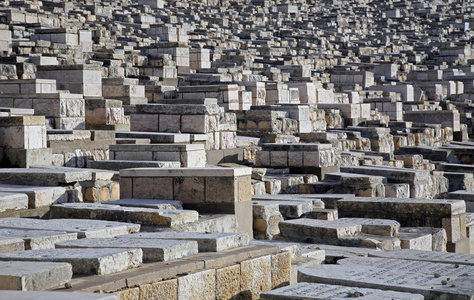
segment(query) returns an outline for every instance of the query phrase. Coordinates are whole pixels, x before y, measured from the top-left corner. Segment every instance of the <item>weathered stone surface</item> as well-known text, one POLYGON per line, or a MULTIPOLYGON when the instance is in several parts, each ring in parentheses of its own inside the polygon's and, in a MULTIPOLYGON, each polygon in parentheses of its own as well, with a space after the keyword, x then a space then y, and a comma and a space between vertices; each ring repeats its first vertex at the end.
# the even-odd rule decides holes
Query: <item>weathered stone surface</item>
POLYGON ((139 288, 140 292, 139 299, 163 299, 178 300, 178 291, 177 278, 169 280, 148 284, 141 285, 139 288))
MULTIPOLYGON (((16 261, 0 261, 0 290, 40 291, 60 286, 72 279, 72 268, 69 263, 49 262, 38 262, 16 261)), ((2 296, 2 291, 0 291, 0 299, 2 296)))
POLYGON ((13 238, 7 237, 0 237, 0 253, 19 251, 25 250, 25 242, 23 239, 14 237, 13 238))
POLYGON ((77 239, 77 233, 69 233, 58 231, 27 230, 18 229, 14 229, 0 228, 0 237, 11 238, 20 238, 24 240, 24 246, 26 250, 50 249, 54 249, 56 243, 71 240, 77 239))
POLYGON ((272 268, 271 256, 263 256, 263 257, 247 260, 241 262, 241 290, 244 291, 244 297, 248 299, 259 299, 261 293, 267 291, 271 290, 272 284, 272 278, 271 274, 272 268))
POLYGON ((116 249, 108 248, 100 249, 88 248, 86 249, 58 249, 36 250, 6 253, 0 254, 0 260, 5 261, 35 261, 66 262, 70 263, 74 274, 84 274, 88 275, 95 274, 102 275, 114 273, 140 266, 142 261, 142 253, 141 249, 116 249))
POLYGON ((232 265, 224 268, 216 269, 216 299, 231 299, 237 297, 240 293, 240 281, 241 275, 240 277, 241 268, 239 264, 235 264, 237 265, 232 265))
POLYGON ((178 300, 197 299, 216 299, 216 271, 213 269, 211 269, 184 276, 178 278, 178 300))
POLYGON ((11 299, 26 300, 30 299, 45 300, 80 300, 86 298, 92 300, 118 300, 122 299, 118 295, 110 294, 86 293, 79 293, 57 292, 26 292, 4 291, 0 291, 0 298, 11 299))
POLYGON ((22 194, 6 193, 1 192, 0 195, 0 212, 13 210, 26 209, 28 208, 28 197, 26 194, 22 194))

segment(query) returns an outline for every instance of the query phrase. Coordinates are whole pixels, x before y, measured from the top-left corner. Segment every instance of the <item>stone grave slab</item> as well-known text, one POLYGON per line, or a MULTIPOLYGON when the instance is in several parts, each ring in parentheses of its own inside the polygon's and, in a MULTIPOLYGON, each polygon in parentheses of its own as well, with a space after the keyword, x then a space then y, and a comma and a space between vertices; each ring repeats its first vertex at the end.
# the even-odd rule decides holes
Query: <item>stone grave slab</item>
MULTIPOLYGON (((71 280, 73 272, 71 264, 58 262, 40 262, 18 261, 0 261, 0 293, 4 290, 38 291, 60 286, 71 280)), ((1 293, 0 295, 0 299, 15 299, 13 298, 2 298, 1 293)))
POLYGON ((93 203, 67 203, 65 204, 59 204, 51 206, 51 218, 69 218, 94 219, 116 221, 166 227, 171 227, 193 222, 198 221, 198 212, 191 210, 171 210, 146 208, 126 207, 115 205, 109 205, 93 203))
POLYGON ((8 168, 0 169, 0 182, 10 184, 18 184, 20 185, 27 182, 30 186, 31 185, 58 186, 62 184, 68 184, 81 181, 87 181, 92 179, 92 173, 90 170, 58 167, 53 167, 49 168, 8 168))
POLYGON ((68 201, 68 196, 65 189, 62 187, 50 187, 32 186, 12 185, 0 184, 0 193, 15 193, 24 194, 28 195, 28 208, 36 208, 44 206, 48 206, 54 203, 62 203, 68 201))
POLYGON ((116 294, 82 293, 58 292, 34 291, 24 291, 20 292, 16 291, 4 291, 0 290, 0 298, 3 299, 29 300, 31 299, 40 300, 81 300, 85 299, 92 300, 120 300, 120 295, 116 294))
POLYGON ((123 223, 119 222, 96 220, 66 219, 58 219, 46 220, 22 218, 4 218, 0 220, 0 228, 29 229, 56 231, 61 231, 77 233, 78 238, 93 237, 113 237, 117 235, 122 235, 140 231, 140 224, 123 223))
POLYGON ((424 299, 423 295, 419 294, 406 293, 400 292, 377 289, 360 288, 335 285, 301 282, 296 284, 280 288, 267 292, 265 292, 260 295, 260 299, 265 300, 308 300, 312 299, 319 300, 337 300, 353 298, 368 300, 388 299, 407 300, 422 300, 424 299))
POLYGON ((186 240, 190 240, 197 241, 199 249, 199 252, 217 252, 247 245, 249 244, 249 238, 247 234, 243 233, 220 233, 216 232, 212 233, 190 232, 145 232, 141 233, 138 233, 125 236, 131 239, 163 239, 186 240))
POLYGON ((373 252, 369 253, 369 256, 387 258, 402 259, 406 260, 423 261, 437 263, 444 263, 464 265, 469 265, 474 266, 474 255, 457 253, 437 252, 416 250, 406 249, 401 250, 393 250, 387 251, 373 252))
POLYGON ((143 261, 146 262, 167 261, 181 258, 197 254, 198 252, 198 244, 194 241, 156 239, 138 238, 131 238, 131 235, 127 235, 119 238, 105 238, 83 239, 72 241, 61 242, 56 244, 56 248, 141 248, 143 252, 143 261))
POLYGON ((54 249, 56 243, 71 240, 77 240, 77 233, 67 233, 63 231, 54 231, 32 230, 17 229, 5 228, 0 228, 0 237, 20 238, 24 240, 24 246, 26 250, 50 249, 54 249))
POLYGON ((118 200, 103 202, 101 204, 106 204, 123 206, 128 207, 140 207, 144 208, 163 209, 171 210, 175 209, 179 210, 182 209, 182 201, 172 200, 168 200, 146 199, 122 199, 118 200))
POLYGON ((28 261, 51 262, 66 262, 71 264, 73 273, 77 275, 94 275, 92 274, 103 275, 110 274, 141 266, 142 260, 142 250, 135 248, 120 249, 114 248, 104 248, 100 249, 94 248, 83 248, 81 249, 52 249, 34 250, 5 253, 0 254, 0 261, 28 261))

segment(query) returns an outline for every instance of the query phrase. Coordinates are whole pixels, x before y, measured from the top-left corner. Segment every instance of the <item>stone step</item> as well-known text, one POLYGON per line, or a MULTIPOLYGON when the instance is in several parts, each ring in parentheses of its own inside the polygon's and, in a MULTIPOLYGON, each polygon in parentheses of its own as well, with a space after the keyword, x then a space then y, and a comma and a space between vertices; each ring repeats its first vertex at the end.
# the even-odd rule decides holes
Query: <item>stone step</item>
POLYGON ((99 169, 111 170, 118 171, 122 169, 135 168, 144 168, 148 167, 151 168, 179 168, 181 165, 180 161, 152 161, 130 160, 101 160, 99 161, 91 161, 89 165, 90 168, 99 169))
POLYGON ((0 299, 19 299, 15 296, 20 296, 20 294, 16 295, 10 295, 13 297, 6 297, 3 290, 37 291, 49 289, 63 285, 72 279, 73 272, 71 264, 58 262, 40 262, 18 261, 0 261, 0 299))
POLYGON ((123 131, 116 131, 115 134, 116 138, 132 138, 149 139, 152 144, 163 144, 186 143, 190 143, 191 139, 190 134, 184 133, 177 133, 155 132, 149 132, 127 131, 129 132, 123 131))
POLYGON ((378 289, 360 288, 356 288, 340 285, 300 282, 292 285, 275 289, 271 291, 265 292, 260 295, 260 300, 286 300, 290 299, 295 300, 306 300, 311 299, 326 300, 330 300, 350 298, 356 298, 362 300, 389 299, 410 300, 421 300, 425 299, 423 295, 419 294, 406 293, 394 291, 378 289))
POLYGON ((244 233, 211 233, 189 232, 143 232, 130 235, 127 235, 127 238, 140 240, 145 239, 163 239, 186 240, 196 241, 198 244, 199 252, 218 252, 239 247, 249 245, 249 236, 244 233))
POLYGON ((137 232, 141 229, 139 224, 124 223, 111 221, 93 220, 67 219, 57 219, 49 220, 20 218, 0 218, 0 228, 29 229, 55 231, 64 231, 70 233, 77 233, 78 238, 93 237, 97 238, 102 237, 111 237, 137 232))
POLYGON ((187 223, 198 221, 198 212, 191 210, 172 210, 145 208, 126 207, 115 205, 111 205, 92 203, 66 203, 51 206, 51 219, 60 218, 97 219, 141 224, 166 227, 172 227, 187 223))
POLYGON ((121 199, 117 200, 102 202, 102 204, 117 205, 127 207, 134 207, 149 208, 158 209, 177 210, 181 210, 183 209, 181 201, 173 200, 168 200, 146 199, 121 199))
POLYGON ((137 248, 118 249, 116 248, 103 248, 99 249, 93 248, 84 248, 80 249, 52 249, 34 250, 14 252, 4 253, 0 254, 0 261, 29 261, 52 262, 66 262, 72 264, 72 270, 74 275, 94 275, 92 274, 103 275, 110 274, 141 266, 142 260, 142 250, 137 248))
POLYGON ((140 248, 143 252, 143 261, 146 262, 167 261, 181 258, 197 254, 198 252, 198 242, 189 240, 189 241, 161 239, 157 240, 146 238, 137 238, 133 236, 136 234, 110 238, 103 238, 83 239, 71 241, 60 242, 56 244, 56 248, 140 248))
POLYGON ((9 211, 14 210, 28 209, 28 197, 26 194, 12 193, 0 192, 0 212, 5 212, 9 211))
POLYGON ((18 229, 4 228, 0 228, 0 237, 7 238, 20 238, 24 240, 24 246, 25 250, 52 249, 54 249, 56 243, 66 241, 73 240, 77 240, 77 233, 67 233, 63 231, 54 231, 32 230, 18 229))
POLYGON ((28 300, 32 299, 39 300, 81 300, 85 299, 92 300, 120 300, 120 295, 116 294, 84 293, 57 292, 37 291, 4 291, 0 290, 0 299, 5 299, 28 300))
POLYGON ((66 190, 62 187, 46 187, 36 186, 16 185, 0 184, 0 193, 9 193, 28 194, 28 208, 32 209, 44 206, 49 206, 54 203, 63 203, 68 201, 68 196, 66 190))

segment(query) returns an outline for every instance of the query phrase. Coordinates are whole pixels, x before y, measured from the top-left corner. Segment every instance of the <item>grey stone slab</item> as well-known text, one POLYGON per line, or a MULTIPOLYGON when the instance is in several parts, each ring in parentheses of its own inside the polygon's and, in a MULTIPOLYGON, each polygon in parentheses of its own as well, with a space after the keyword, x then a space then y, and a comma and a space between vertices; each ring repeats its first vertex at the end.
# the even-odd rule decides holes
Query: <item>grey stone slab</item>
POLYGON ((313 207, 316 208, 325 208, 324 202, 317 196, 298 194, 278 194, 274 195, 254 195, 252 196, 252 200, 270 201, 307 201, 309 198, 313 203, 313 207))
POLYGON ((116 131, 116 138, 145 138, 150 139, 151 143, 155 144, 156 143, 190 143, 190 134, 184 133, 176 133, 154 132, 141 132, 133 131, 129 132, 121 131, 116 131))
POLYGON ((72 241, 61 242, 56 244, 56 248, 141 248, 143 252, 143 261, 147 262, 166 261, 185 257, 197 254, 198 252, 198 245, 196 241, 173 240, 138 238, 131 238, 132 234, 118 238, 103 238, 83 239, 72 241))
POLYGON ((72 279, 72 267, 70 263, 50 262, 38 262, 16 261, 0 261, 0 299, 17 299, 15 298, 2 298, 2 290, 10 290, 35 291, 48 289, 60 286, 72 279))
POLYGON ((28 207, 28 197, 26 194, 22 194, 10 193, 0 192, 0 212, 8 211, 13 210, 27 209, 28 207))
POLYGON ((26 229, 30 229, 54 231, 64 231, 70 233, 77 233, 78 238, 91 237, 112 237, 140 231, 140 224, 135 224, 116 222, 111 221, 93 220, 69 219, 60 219, 46 220, 22 218, 0 218, 0 228, 26 229))
POLYGON ((0 228, 0 237, 20 238, 24 240, 26 250, 49 249, 54 249, 57 242, 59 242, 77 239, 77 233, 69 233, 58 231, 27 230, 22 229, 18 229, 0 228))
POLYGON ((396 235, 400 227, 400 223, 396 221, 387 219, 380 219, 358 218, 341 218, 336 220, 332 221, 340 224, 360 224, 362 227, 361 231, 368 234, 372 234, 386 236, 392 236, 396 235))
POLYGON ((375 252, 370 253, 369 256, 387 258, 402 259, 407 260, 422 261, 438 263, 445 263, 452 264, 467 265, 474 266, 474 255, 469 254, 453 253, 442 252, 426 251, 416 250, 405 249, 401 250, 395 250, 375 252))
POLYGON ((278 205, 280 212, 284 218, 296 218, 300 217, 304 214, 309 212, 313 210, 313 204, 311 200, 301 201, 282 201, 284 200, 274 201, 269 200, 261 201, 253 200, 251 203, 259 205, 278 205))
POLYGON ((31 185, 59 186, 58 185, 90 180, 92 179, 92 173, 90 170, 56 167, 52 167, 50 168, 8 168, 0 169, 0 182, 10 184, 20 184, 27 183, 31 185))
POLYGON ((170 210, 177 209, 182 209, 182 202, 175 200, 168 200, 146 199, 122 199, 118 200, 103 202, 101 204, 107 204, 123 206, 128 207, 141 207, 145 208, 164 209, 172 209, 170 210))
MULTIPOLYGON (((445 275, 426 274, 421 272, 408 271, 401 269, 380 268, 372 266, 368 260, 364 264, 338 265, 321 265, 298 269, 298 281, 341 285, 363 288, 372 288, 422 294, 427 299, 472 299, 474 296, 474 279, 468 275, 454 279, 445 275)), ((413 262, 409 261, 405 261, 405 266, 408 266, 413 262)), ((343 260, 356 259, 354 258, 349 258, 343 260)))
POLYGON ((25 242, 24 240, 20 238, 10 237, 1 237, 0 235, 0 253, 19 251, 25 250, 25 242))
POLYGON ((0 184, 0 193, 17 193, 24 194, 28 195, 29 202, 28 204, 29 208, 36 208, 44 206, 48 206, 54 203, 63 203, 68 201, 68 196, 66 190, 62 187, 48 187, 34 186, 12 185, 0 184))
POLYGON ((81 249, 56 249, 34 250, 6 253, 0 254, 0 261, 29 261, 52 262, 65 262, 70 263, 74 274, 79 275, 90 275, 94 274, 101 275, 111 274, 132 268, 139 267, 142 262, 142 250, 135 248, 120 249, 116 248, 83 248, 81 249))
POLYGON ((280 288, 267 292, 265 292, 260 295, 260 299, 265 300, 307 300, 311 299, 320 300, 339 300, 353 298, 368 300, 390 299, 407 300, 422 300, 424 299, 423 295, 376 289, 350 287, 334 285, 301 282, 296 284, 280 288))
POLYGON ((67 218, 94 219, 116 221, 166 227, 171 227, 194 222, 198 220, 198 212, 191 210, 178 210, 156 209, 148 208, 126 207, 115 205, 110 205, 94 203, 66 203, 51 206, 51 218, 67 218))
POLYGON ((247 234, 243 233, 217 233, 219 232, 212 233, 190 232, 145 232, 126 236, 129 238, 133 238, 162 239, 187 240, 197 241, 200 252, 217 252, 234 248, 244 246, 249 244, 249 238, 247 234))
POLYGON ((120 300, 120 295, 116 294, 101 294, 97 293, 67 292, 56 292, 36 291, 25 291, 21 292, 15 291, 0 291, 0 299, 5 299, 28 300, 32 299, 39 300, 81 300, 85 299, 92 300, 120 300))

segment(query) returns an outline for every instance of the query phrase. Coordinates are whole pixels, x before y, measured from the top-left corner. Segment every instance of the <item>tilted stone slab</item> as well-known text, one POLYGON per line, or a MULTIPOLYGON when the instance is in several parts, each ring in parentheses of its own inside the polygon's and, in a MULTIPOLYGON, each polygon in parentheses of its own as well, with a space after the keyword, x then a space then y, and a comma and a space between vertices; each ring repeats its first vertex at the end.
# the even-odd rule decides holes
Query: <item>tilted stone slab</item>
POLYGON ((0 261, 0 299, 18 299, 16 298, 2 298, 2 290, 10 290, 33 291, 45 290, 63 285, 71 279, 73 274, 71 264, 67 263, 53 262, 39 262, 17 261, 0 261))
POLYGON ((100 249, 92 248, 84 248, 80 249, 57 249, 35 250, 5 253, 0 254, 0 261, 29 261, 52 262, 66 262, 72 264, 72 270, 75 275, 90 275, 94 274, 101 275, 111 274, 132 268, 139 267, 142 262, 142 250, 134 248, 121 249, 113 248, 104 248, 100 249))
POLYGON ((362 225, 354 223, 348 224, 338 223, 334 221, 328 221, 312 219, 303 219, 283 221, 279 225, 282 236, 289 240, 301 242, 324 243, 334 244, 338 243, 338 239, 346 237, 353 237, 361 233, 362 225))
POLYGON ((97 238, 102 237, 112 237, 140 231, 140 224, 123 223, 110 221, 94 220, 66 219, 40 220, 42 219, 14 218, 0 218, 0 228, 28 229, 57 231, 64 231, 70 233, 77 233, 78 238, 93 237, 97 238))
POLYGON ((3 299, 29 300, 31 299, 40 300, 81 300, 85 299, 92 300, 120 300, 120 295, 116 294, 85 293, 81 292, 80 293, 60 292, 52 292, 40 291, 36 292, 32 291, 24 291, 20 292, 16 291, 4 291, 0 290, 0 298, 3 299))
POLYGON ((58 168, 51 167, 53 168, 10 168, 0 169, 0 183, 19 184, 27 183, 30 185, 34 185, 57 186, 63 184, 68 184, 81 181, 87 181, 92 179, 92 172, 89 170, 68 168, 56 167, 58 168))
POLYGON ((62 203, 68 201, 68 196, 66 190, 62 187, 50 187, 32 186, 12 185, 0 184, 0 193, 15 193, 24 194, 28 195, 28 208, 36 208, 44 206, 48 206, 54 203, 62 203))
POLYGON ((58 231, 29 230, 20 229, 0 228, 0 237, 20 238, 24 240, 25 244, 24 246, 26 250, 49 249, 54 249, 57 242, 60 242, 72 240, 77 240, 77 233, 69 233, 58 231))
POLYGON ((300 194, 280 194, 270 195, 266 194, 268 195, 254 195, 252 196, 252 200, 273 201, 302 201, 311 200, 313 205, 313 208, 324 208, 324 202, 318 197, 317 196, 313 197, 312 195, 300 194))
POLYGON ((244 246, 249 244, 249 238, 247 234, 243 233, 218 233, 182 232, 145 232, 128 235, 126 238, 135 239, 163 239, 186 240, 198 241, 199 252, 217 252, 244 246))
POLYGON ((113 220, 122 222, 137 223, 145 225, 150 225, 166 227, 171 227, 193 222, 198 221, 198 212, 190 210, 172 210, 145 208, 126 207, 114 205, 79 203, 65 203, 51 206, 51 218, 75 218, 86 219, 113 220))
POLYGON ((17 251, 21 251, 25 250, 25 242, 22 238, 2 237, 0 235, 0 253, 10 252, 17 251))
POLYGON ((252 201, 253 205, 278 205, 281 214, 286 218, 296 218, 300 217, 305 213, 313 211, 313 205, 311 200, 301 201, 256 201, 252 201))
MULTIPOLYGON (((440 296, 449 299, 472 299, 474 296, 474 280, 468 275, 447 281, 448 277, 444 275, 435 276, 434 272, 430 274, 426 274, 419 272, 415 273, 398 269, 382 268, 374 267, 370 265, 370 261, 366 261, 364 265, 358 265, 354 264, 348 265, 321 265, 310 267, 302 268, 298 270, 298 282, 309 282, 350 286, 360 288, 375 288, 379 289, 422 294, 427 299, 439 299, 440 296)), ((412 262, 406 261, 404 265, 409 266, 412 262)))
POLYGON ((425 298, 420 294, 415 294, 392 291, 386 291, 378 289, 359 288, 335 285, 301 282, 296 284, 280 288, 267 292, 265 292, 260 295, 260 299, 265 300, 308 300, 312 299, 319 300, 336 300, 350 298, 355 298, 363 300, 392 299, 407 300, 422 300, 425 298))
POLYGON ((26 209, 28 208, 28 197, 26 194, 22 194, 10 193, 0 192, 0 212, 15 210, 26 209))
POLYGON ((159 239, 135 238, 131 238, 132 235, 128 235, 117 238, 105 238, 83 239, 72 241, 61 242, 56 244, 56 248, 141 248, 143 252, 143 261, 147 262, 166 261, 185 257, 197 254, 198 252, 198 245, 196 241, 183 241, 159 239))
POLYGON ((122 199, 118 200, 103 202, 101 204, 107 204, 123 206, 128 207, 140 207, 144 208, 165 209, 171 210, 175 209, 177 210, 182 209, 182 201, 169 200, 145 199, 122 199))
POLYGON ((405 249, 401 250, 393 250, 387 251, 373 252, 369 253, 369 256, 385 258, 401 259, 406 260, 423 261, 427 262, 451 264, 466 265, 474 266, 474 255, 467 254, 453 253, 440 252, 426 251, 416 250, 405 249))

